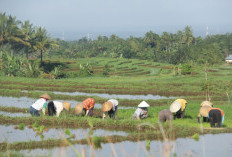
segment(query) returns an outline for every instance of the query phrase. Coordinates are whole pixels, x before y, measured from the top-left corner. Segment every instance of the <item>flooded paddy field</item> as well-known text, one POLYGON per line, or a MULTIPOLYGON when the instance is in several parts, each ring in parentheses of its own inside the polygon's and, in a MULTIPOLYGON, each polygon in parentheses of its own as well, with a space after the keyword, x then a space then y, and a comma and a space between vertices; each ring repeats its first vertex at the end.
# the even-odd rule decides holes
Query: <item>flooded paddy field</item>
MULTIPOLYGON (((97 147, 91 143, 87 144, 75 144, 68 146, 64 146, 47 149, 39 149, 41 148, 20 150, 17 152, 23 155, 38 156, 76 156, 81 154, 87 156, 156 156, 160 157, 165 156, 195 156, 199 157, 204 156, 210 156, 214 157, 218 156, 229 157, 232 152, 232 142, 230 139, 232 138, 232 134, 221 134, 213 135, 211 134, 201 135, 198 141, 190 138, 179 138, 174 141, 170 140, 166 141, 139 141, 135 142, 129 141, 125 141, 117 143, 100 143, 97 147)), ((12 152, 15 150, 11 150, 12 152)))

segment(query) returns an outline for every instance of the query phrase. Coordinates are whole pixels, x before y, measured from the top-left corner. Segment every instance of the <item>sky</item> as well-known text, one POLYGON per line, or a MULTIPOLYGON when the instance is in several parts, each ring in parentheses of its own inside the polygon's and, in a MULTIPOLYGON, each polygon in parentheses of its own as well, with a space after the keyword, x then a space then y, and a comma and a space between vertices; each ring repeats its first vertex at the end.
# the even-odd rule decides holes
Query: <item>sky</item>
POLYGON ((232 32, 232 22, 231 18, 232 12, 232 0, 0 0, 0 12, 15 16, 22 21, 28 20, 35 26, 41 26, 46 28, 49 33, 53 36, 69 38, 77 38, 88 33, 91 37, 97 34, 104 35, 111 34, 122 35, 123 33, 129 35, 141 35, 150 30, 158 34, 164 31, 174 33, 178 30, 183 30, 186 25, 191 26, 195 33, 205 34, 207 25, 209 33, 215 34, 220 33, 232 32))

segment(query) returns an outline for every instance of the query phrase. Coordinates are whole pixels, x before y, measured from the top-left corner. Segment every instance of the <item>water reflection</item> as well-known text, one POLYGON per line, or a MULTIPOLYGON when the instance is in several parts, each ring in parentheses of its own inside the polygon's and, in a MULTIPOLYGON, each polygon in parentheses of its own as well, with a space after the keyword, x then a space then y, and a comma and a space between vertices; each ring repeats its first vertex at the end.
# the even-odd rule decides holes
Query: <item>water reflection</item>
MULTIPOLYGON (((203 156, 216 157, 220 156, 225 157, 230 157, 232 153, 232 134, 219 134, 213 135, 209 134, 207 135, 200 136, 200 140, 196 141, 190 138, 179 138, 175 141, 170 142, 170 146, 169 149, 165 150, 165 143, 158 141, 152 141, 150 144, 150 152, 146 148, 146 141, 137 142, 133 142, 127 141, 119 143, 111 144, 101 144, 102 149, 94 150, 91 146, 85 145, 81 145, 79 144, 73 145, 76 150, 81 153, 84 149, 87 156, 115 156, 113 155, 122 156, 156 156, 160 157, 165 156, 165 153, 169 153, 170 156, 194 156, 201 157, 203 156)), ((61 153, 64 156, 74 156, 76 155, 72 147, 68 147, 62 148, 59 147, 51 149, 42 149, 28 150, 20 151, 24 154, 29 154, 33 156, 33 154, 45 155, 49 154, 52 156, 56 156, 61 153)))
MULTIPOLYGON (((3 125, 0 125, 1 134, 0 139, 1 142, 6 141, 7 141, 10 143, 14 142, 27 141, 40 141, 42 140, 40 135, 37 134, 36 131, 33 130, 33 128, 29 128, 25 126, 24 130, 14 129, 15 126, 11 125, 7 126, 3 125)), ((111 131, 100 129, 92 130, 92 135, 89 134, 90 130, 91 129, 68 129, 70 132, 70 133, 75 135, 75 139, 74 137, 73 140, 79 140, 87 137, 88 136, 106 136, 117 135, 124 136, 128 135, 128 133, 121 131, 111 131)), ((47 131, 43 131, 42 136, 43 134, 43 139, 47 139, 51 138, 54 139, 58 139, 69 138, 70 136, 65 133, 65 130, 67 129, 58 128, 52 128, 47 131)))

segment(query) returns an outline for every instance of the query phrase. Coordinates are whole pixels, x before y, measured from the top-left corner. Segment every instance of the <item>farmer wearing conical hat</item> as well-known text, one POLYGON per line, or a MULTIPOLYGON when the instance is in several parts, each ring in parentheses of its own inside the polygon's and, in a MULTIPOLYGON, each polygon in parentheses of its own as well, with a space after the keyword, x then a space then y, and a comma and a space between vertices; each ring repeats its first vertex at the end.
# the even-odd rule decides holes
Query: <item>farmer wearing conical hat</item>
POLYGON ((170 110, 173 114, 173 117, 174 119, 179 118, 184 118, 184 115, 187 104, 187 101, 184 99, 176 99, 172 104, 171 103, 170 110))
POLYGON ((200 106, 201 106, 199 113, 197 117, 198 119, 199 124, 200 122, 200 117, 203 117, 203 122, 208 122, 206 121, 210 122, 209 121, 208 117, 209 111, 213 106, 213 104, 211 102, 207 101, 203 101, 200 106))
POLYGON ((51 116, 56 115, 58 118, 60 114, 65 108, 68 112, 70 108, 70 103, 64 101, 63 103, 58 101, 50 101, 48 104, 48 115, 51 116))
POLYGON ((138 107, 135 112, 134 111, 133 117, 139 120, 142 119, 144 119, 148 117, 148 109, 147 108, 151 106, 144 101, 142 101, 138 106, 138 107))
POLYGON ((82 102, 83 106, 83 110, 84 110, 86 117, 88 115, 92 117, 93 115, 93 111, 95 103, 95 100, 92 98, 88 98, 86 99, 82 102))
POLYGON ((46 93, 42 95, 41 94, 40 99, 38 99, 35 103, 30 106, 29 111, 30 112, 32 116, 40 116, 40 112, 42 109, 42 111, 45 116, 45 110, 47 106, 47 100, 49 100, 52 98, 47 94, 46 93))
POLYGON ((108 112, 109 117, 113 119, 115 119, 115 115, 117 110, 117 107, 119 103, 118 102, 116 99, 111 99, 109 100, 102 105, 103 119, 106 117, 106 114, 104 113, 108 112))

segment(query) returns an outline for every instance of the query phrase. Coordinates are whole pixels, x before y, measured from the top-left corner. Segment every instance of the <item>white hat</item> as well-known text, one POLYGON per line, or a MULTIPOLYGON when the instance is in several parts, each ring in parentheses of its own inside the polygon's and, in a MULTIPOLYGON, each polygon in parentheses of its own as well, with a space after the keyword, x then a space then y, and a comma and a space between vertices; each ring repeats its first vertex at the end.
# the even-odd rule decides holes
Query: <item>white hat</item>
POLYGON ((176 111, 180 110, 181 107, 181 103, 176 101, 172 103, 170 107, 170 111, 173 113, 178 112, 176 111))
POLYGON ((140 107, 150 107, 150 105, 144 101, 143 101, 137 106, 140 107))

